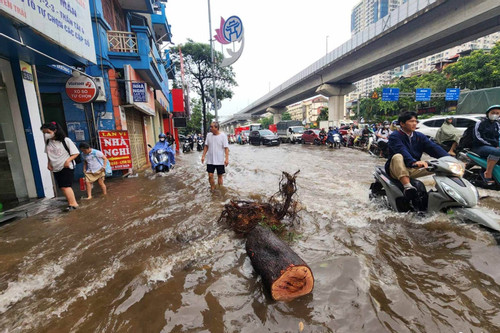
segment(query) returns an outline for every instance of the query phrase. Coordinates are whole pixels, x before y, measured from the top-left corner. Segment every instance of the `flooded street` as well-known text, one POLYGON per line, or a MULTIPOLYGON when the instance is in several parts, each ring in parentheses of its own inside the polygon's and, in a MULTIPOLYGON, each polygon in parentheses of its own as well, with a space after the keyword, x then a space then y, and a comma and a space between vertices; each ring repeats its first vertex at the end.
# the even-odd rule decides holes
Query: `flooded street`
MULTIPOLYGON (((305 332, 500 332, 500 248, 490 233, 475 225, 452 220, 445 213, 421 217, 411 214, 394 213, 369 201, 368 192, 374 166, 385 163, 365 153, 346 148, 333 151, 323 147, 284 144, 278 147, 230 146, 230 162, 225 179, 226 189, 210 193, 205 168, 200 162, 201 152, 178 155, 176 168, 164 178, 142 173, 138 177, 108 182, 108 196, 104 199, 96 188, 96 197, 90 202, 81 202, 81 208, 66 215, 54 210, 0 226, 0 332, 298 332, 301 322, 305 332), (299 169, 297 184, 301 210, 295 226, 296 239, 289 244, 308 264, 314 273, 315 285, 312 293, 288 303, 273 301, 264 290, 245 252, 245 240, 216 222, 225 204, 231 199, 265 200, 277 191, 281 171, 295 172, 299 169)), ((489 197, 480 204, 500 211, 500 194, 487 190, 489 197)))

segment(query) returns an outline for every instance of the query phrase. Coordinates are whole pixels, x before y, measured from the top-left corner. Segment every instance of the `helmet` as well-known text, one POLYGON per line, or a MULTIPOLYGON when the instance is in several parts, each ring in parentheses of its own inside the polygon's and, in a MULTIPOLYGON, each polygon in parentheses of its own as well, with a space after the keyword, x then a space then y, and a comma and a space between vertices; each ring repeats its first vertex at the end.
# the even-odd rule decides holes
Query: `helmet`
POLYGON ((159 135, 159 139, 164 138, 166 138, 166 135, 164 133, 160 133, 159 135))
POLYGON ((489 107, 486 112, 486 115, 488 115, 491 110, 494 109, 500 109, 500 105, 493 105, 489 107))
POLYGON ((383 123, 384 127, 385 125, 389 125, 389 122, 388 121, 384 121, 383 123))
POLYGON ((453 117, 449 115, 448 116, 447 115, 445 119, 448 120, 449 119, 453 119, 453 117))
POLYGON ((330 125, 329 130, 332 130, 334 128, 331 126, 330 125))

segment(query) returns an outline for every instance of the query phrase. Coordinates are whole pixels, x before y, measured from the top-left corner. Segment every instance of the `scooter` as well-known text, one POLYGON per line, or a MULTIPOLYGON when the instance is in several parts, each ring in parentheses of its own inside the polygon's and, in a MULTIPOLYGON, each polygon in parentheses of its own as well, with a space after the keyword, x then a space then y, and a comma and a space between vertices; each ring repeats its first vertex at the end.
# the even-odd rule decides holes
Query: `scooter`
POLYGON ((204 143, 202 138, 198 138, 197 141, 197 151, 202 151, 204 148, 204 143))
POLYGON ((183 153, 187 153, 187 152, 191 151, 191 144, 189 140, 187 139, 186 139, 183 144, 183 145, 182 149, 183 153))
POLYGON ((161 148, 156 147, 152 147, 148 144, 149 147, 152 148, 149 154, 151 164, 152 168, 156 173, 167 172, 173 168, 173 163, 175 163, 174 158, 169 157, 169 153, 174 154, 167 149, 161 148))
POLYGON ((335 148, 340 149, 341 147, 341 140, 342 142, 340 134, 335 133, 337 134, 333 134, 333 148, 335 148))
POLYGON ((465 149, 458 154, 458 158, 463 161, 466 165, 466 171, 464 177, 476 186, 487 189, 500 190, 500 165, 498 164, 493 168, 492 177, 495 181, 495 184, 491 186, 487 185, 483 178, 483 175, 486 169, 487 165, 487 160, 481 157, 468 149, 465 149))
POLYGON ((479 195, 477 189, 470 182, 463 178, 464 168, 462 164, 456 159, 450 156, 446 156, 436 160, 427 161, 428 165, 427 171, 434 172, 435 188, 427 192, 424 183, 412 178, 411 182, 416 189, 418 194, 416 198, 412 200, 407 199, 403 193, 403 187, 399 181, 391 178, 385 171, 384 167, 376 167, 374 174, 375 182, 370 185, 370 199, 375 200, 381 200, 390 208, 395 211, 402 212, 414 211, 421 212, 434 212, 447 211, 451 210, 457 217, 475 222, 488 228, 496 231, 500 231, 500 217, 492 212, 477 206, 479 195))

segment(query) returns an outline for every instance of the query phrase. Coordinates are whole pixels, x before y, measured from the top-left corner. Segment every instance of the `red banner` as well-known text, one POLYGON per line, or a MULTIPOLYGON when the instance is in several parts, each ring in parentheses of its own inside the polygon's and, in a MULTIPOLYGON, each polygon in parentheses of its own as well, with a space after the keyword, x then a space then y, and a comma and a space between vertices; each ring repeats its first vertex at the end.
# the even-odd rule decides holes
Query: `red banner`
POLYGON ((130 143, 129 136, 127 131, 99 131, 99 137, 102 151, 105 156, 109 159, 111 166, 113 170, 120 170, 132 168, 132 159, 130 149, 130 143))

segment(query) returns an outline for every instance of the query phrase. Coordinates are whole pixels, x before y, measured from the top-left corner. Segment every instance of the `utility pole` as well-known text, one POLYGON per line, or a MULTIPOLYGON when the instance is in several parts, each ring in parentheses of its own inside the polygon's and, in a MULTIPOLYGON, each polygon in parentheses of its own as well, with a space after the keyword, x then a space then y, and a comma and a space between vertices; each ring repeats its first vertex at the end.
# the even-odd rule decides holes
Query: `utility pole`
POLYGON ((329 36, 327 34, 326 39, 326 54, 325 55, 329 54, 328 53, 328 40, 329 36))
POLYGON ((213 104, 215 112, 215 120, 218 121, 217 99, 216 90, 216 86, 215 79, 216 81, 215 74, 215 67, 214 54, 213 43, 212 32, 211 17, 210 0, 208 0, 208 11, 209 21, 210 39, 211 59, 212 65, 212 69, 213 89, 213 104))

